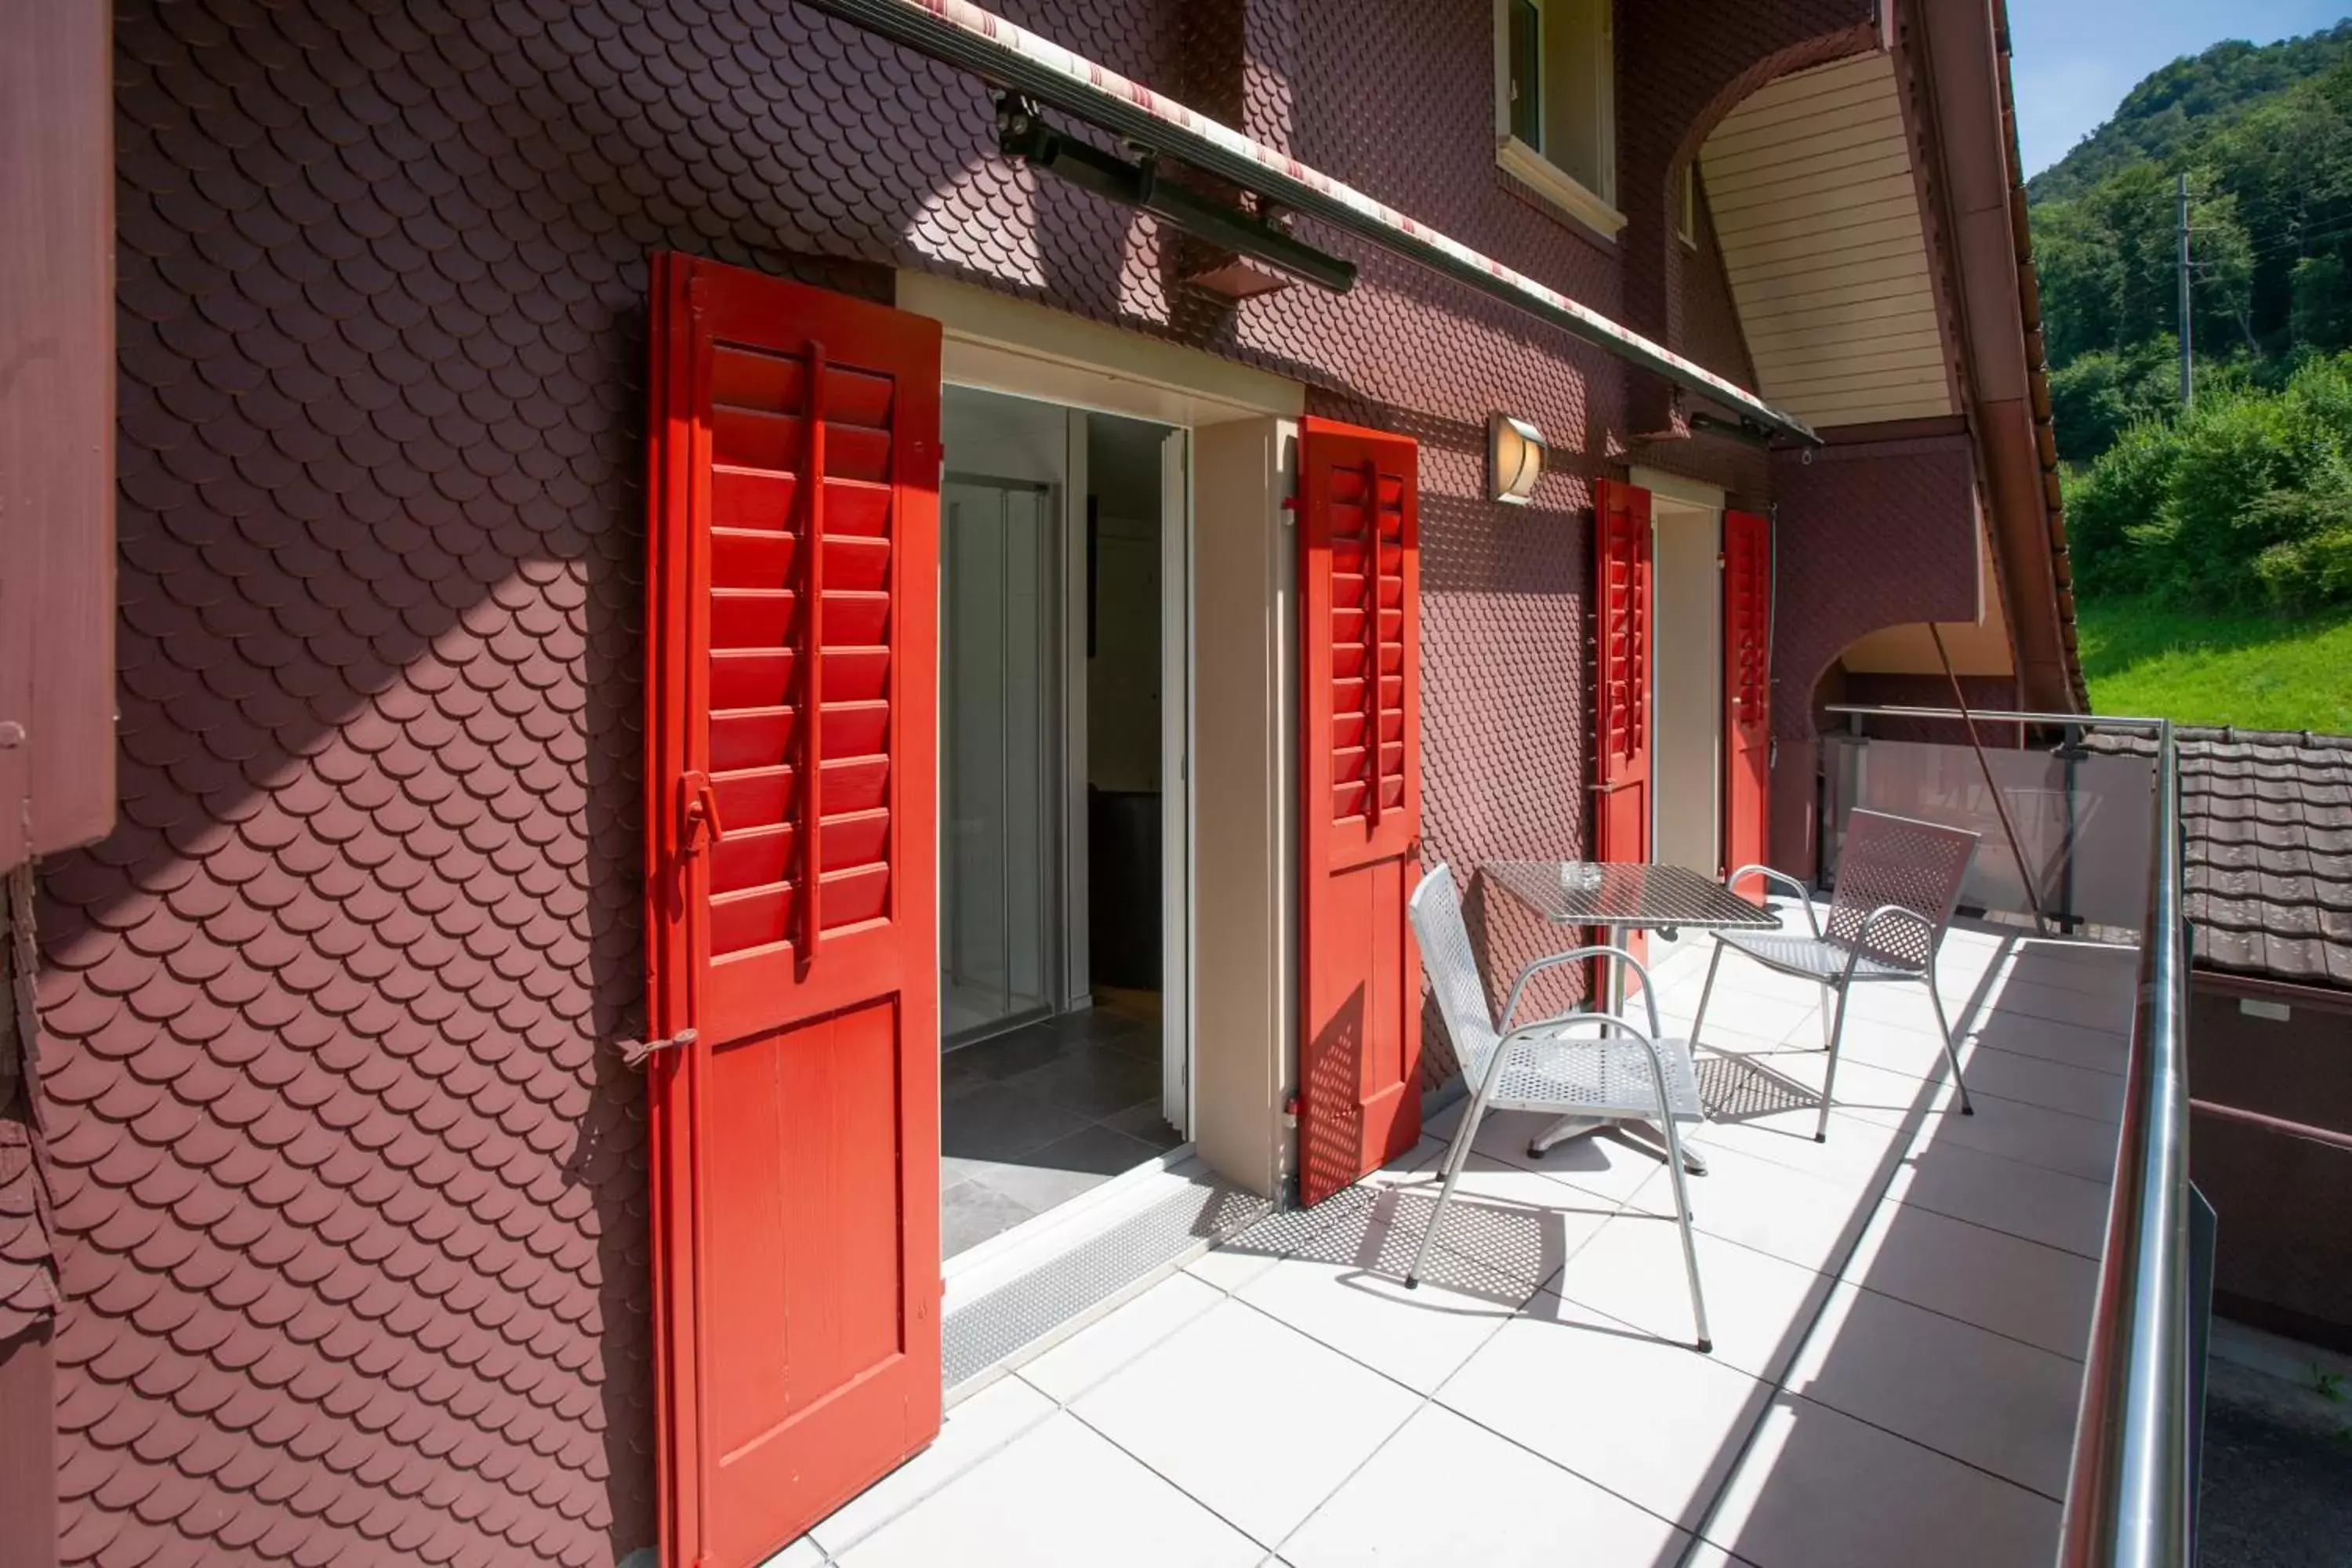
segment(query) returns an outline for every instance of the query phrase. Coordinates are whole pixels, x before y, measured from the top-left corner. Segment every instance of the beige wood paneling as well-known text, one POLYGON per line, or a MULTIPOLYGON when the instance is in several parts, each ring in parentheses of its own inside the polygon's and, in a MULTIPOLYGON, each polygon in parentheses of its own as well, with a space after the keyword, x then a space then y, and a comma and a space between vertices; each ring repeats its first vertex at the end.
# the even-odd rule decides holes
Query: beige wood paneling
POLYGON ((1943 334, 1936 311, 1911 162, 1889 57, 1875 53, 1802 72, 1768 85, 1738 106, 1708 138, 1700 155, 1708 204, 1763 397, 1820 426, 1948 415, 1953 411, 1943 334))

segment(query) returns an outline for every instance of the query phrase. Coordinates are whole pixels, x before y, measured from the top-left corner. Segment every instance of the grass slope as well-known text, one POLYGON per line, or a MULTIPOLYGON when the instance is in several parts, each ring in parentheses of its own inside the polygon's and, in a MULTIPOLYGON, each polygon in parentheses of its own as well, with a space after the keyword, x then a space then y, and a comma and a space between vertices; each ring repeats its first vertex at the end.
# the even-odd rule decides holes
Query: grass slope
POLYGON ((2169 718, 2182 723, 2352 734, 2352 612, 2284 620, 2268 615, 2186 612, 2127 600, 2085 601, 2078 605, 2081 658, 2095 712, 2169 718))

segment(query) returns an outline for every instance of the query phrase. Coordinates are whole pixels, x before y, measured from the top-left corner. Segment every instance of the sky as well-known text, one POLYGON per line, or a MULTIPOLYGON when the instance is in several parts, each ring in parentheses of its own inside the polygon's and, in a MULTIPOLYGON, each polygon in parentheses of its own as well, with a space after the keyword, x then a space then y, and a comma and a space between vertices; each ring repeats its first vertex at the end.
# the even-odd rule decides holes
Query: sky
POLYGON ((2112 113, 2140 79, 2172 60, 2232 37, 2261 44, 2315 31, 2352 14, 2351 0, 2009 0, 2014 85, 2022 160, 2029 176, 2055 162, 2112 113))

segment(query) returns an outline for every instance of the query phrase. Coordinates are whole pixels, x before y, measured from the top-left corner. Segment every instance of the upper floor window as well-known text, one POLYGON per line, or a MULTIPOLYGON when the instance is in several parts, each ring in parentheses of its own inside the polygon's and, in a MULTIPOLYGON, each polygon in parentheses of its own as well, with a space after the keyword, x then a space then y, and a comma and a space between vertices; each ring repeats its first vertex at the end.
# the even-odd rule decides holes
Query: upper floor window
POLYGON ((1626 221, 1614 208, 1613 39, 1611 0, 1496 0, 1498 163, 1580 221, 1610 237, 1626 221))

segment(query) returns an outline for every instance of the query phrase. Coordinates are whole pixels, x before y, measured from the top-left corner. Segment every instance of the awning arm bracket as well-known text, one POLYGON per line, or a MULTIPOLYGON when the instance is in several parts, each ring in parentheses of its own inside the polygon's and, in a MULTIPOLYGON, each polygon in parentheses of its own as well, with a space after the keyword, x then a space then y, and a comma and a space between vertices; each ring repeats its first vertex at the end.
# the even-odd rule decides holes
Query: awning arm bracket
POLYGON ((806 0, 814 7, 1139 145, 1429 268, 1578 337, 1688 392, 1804 445, 1820 445, 1820 437, 1804 420, 1550 288, 1262 142, 964 0, 806 0))
POLYGON ((1303 243, 1276 225, 1270 201, 1255 213, 1212 201, 1164 178, 1158 152, 1145 146, 1133 163, 1051 128, 1039 105, 1024 94, 1009 90, 998 93, 996 117, 999 148, 1004 155, 1111 200, 1146 211, 1213 245, 1255 258, 1328 289, 1343 293, 1354 286, 1356 264, 1303 243))

